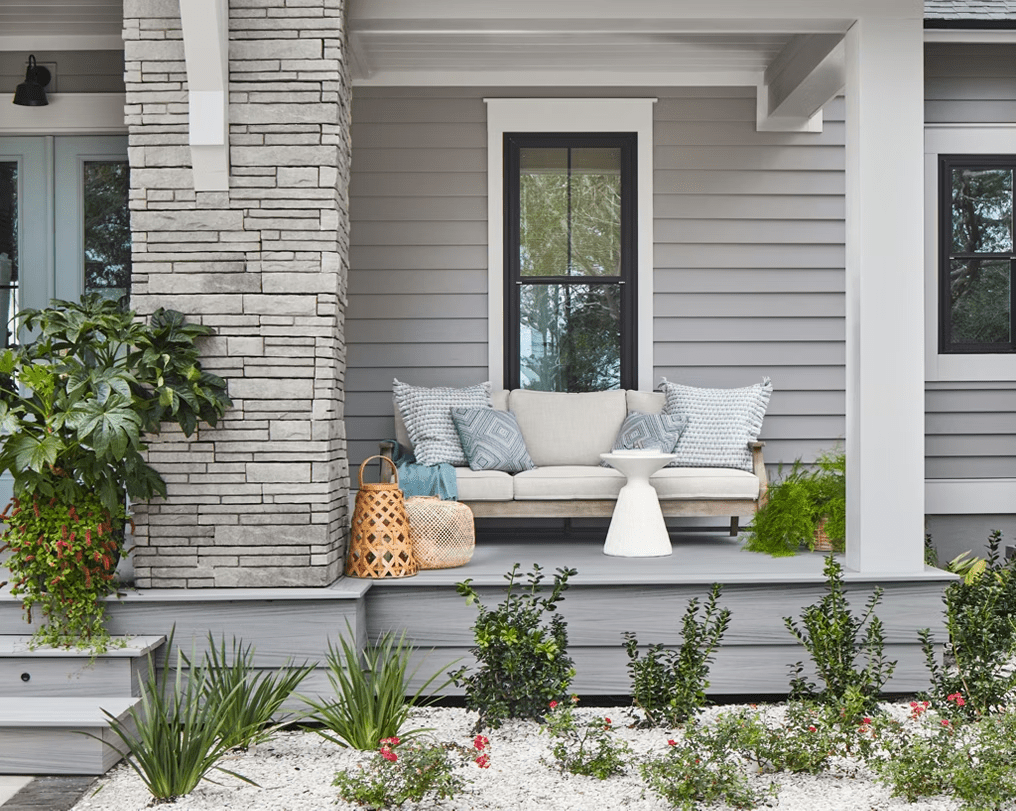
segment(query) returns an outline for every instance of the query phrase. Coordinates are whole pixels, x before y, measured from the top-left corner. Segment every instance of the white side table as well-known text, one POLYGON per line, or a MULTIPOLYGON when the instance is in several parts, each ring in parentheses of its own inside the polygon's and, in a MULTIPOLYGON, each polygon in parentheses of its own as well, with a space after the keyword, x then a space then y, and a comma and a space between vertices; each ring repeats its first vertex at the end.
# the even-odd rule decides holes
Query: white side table
POLYGON ((649 477, 675 458, 676 454, 668 454, 657 451, 616 451, 600 455, 602 459, 625 475, 627 480, 618 495, 604 546, 604 555, 631 557, 667 556, 672 554, 672 547, 656 490, 649 482, 649 477))

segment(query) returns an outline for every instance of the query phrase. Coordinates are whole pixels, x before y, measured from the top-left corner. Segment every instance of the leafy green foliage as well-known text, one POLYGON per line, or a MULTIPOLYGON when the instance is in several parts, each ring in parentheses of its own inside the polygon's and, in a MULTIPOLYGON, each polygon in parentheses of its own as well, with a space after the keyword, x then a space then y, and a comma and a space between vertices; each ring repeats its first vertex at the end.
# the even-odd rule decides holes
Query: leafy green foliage
MULTIPOLYGON (((754 808, 764 801, 765 793, 752 787, 732 746, 733 740, 729 729, 701 726, 693 722, 685 728, 683 735, 668 741, 670 748, 664 756, 649 759, 640 765, 640 773, 650 789, 681 811, 698 811, 705 806, 722 802, 734 808, 754 808)), ((776 793, 771 786, 770 793, 776 793)))
POLYGON ((486 738, 477 735, 471 749, 450 743, 425 742, 420 740, 405 742, 396 736, 380 740, 380 746, 367 763, 356 769, 347 769, 338 773, 332 785, 338 786, 341 799, 371 809, 399 807, 408 801, 421 802, 425 799, 441 800, 454 798, 465 786, 465 780, 456 770, 472 761, 481 768, 489 768, 489 755, 484 752, 489 742, 486 738))
POLYGON ((314 663, 305 663, 300 666, 288 665, 274 672, 255 669, 253 649, 234 638, 228 651, 224 637, 217 645, 209 633, 207 652, 202 666, 203 702, 216 708, 223 721, 220 735, 229 748, 246 749, 271 738, 285 723, 273 723, 283 704, 314 669, 314 663))
POLYGON ((984 566, 969 578, 951 583, 944 592, 946 625, 948 636, 947 652, 955 663, 947 668, 938 661, 929 629, 920 631, 920 639, 931 678, 930 695, 938 707, 945 707, 948 695, 959 693, 965 697, 966 715, 1000 712, 1016 685, 1016 674, 1006 669, 1016 650, 1016 561, 1002 562, 999 555, 1001 532, 993 531, 989 539, 988 554, 984 566))
POLYGON ((212 333, 209 327, 187 323, 179 312, 157 310, 147 325, 137 320, 134 312, 121 310, 117 304, 93 294, 84 297, 80 304, 55 300, 47 310, 25 310, 17 315, 22 328, 35 335, 31 342, 0 355, 0 371, 17 382, 0 388, 0 425, 8 434, 0 451, 0 472, 10 472, 14 478, 14 494, 23 500, 35 496, 48 500, 55 495, 72 503, 84 492, 96 492, 111 514, 123 504, 125 494, 138 501, 166 495, 166 483, 143 459, 144 435, 158 432, 163 421, 176 422, 189 436, 201 421, 214 426, 230 404, 223 379, 202 371, 196 340, 212 333))
POLYGON ((923 797, 945 795, 955 797, 964 811, 991 811, 1011 807, 1016 798, 1016 773, 1011 766, 1016 760, 1016 713, 1010 710, 965 723, 941 715, 915 702, 909 719, 904 722, 885 725, 883 739, 884 757, 869 759, 868 764, 876 773, 880 781, 889 786, 894 796, 901 796, 912 803, 923 797))
MULTIPOLYGON (((164 479, 143 460, 146 434, 157 433, 164 421, 176 422, 189 435, 201 421, 214 426, 230 403, 223 380, 201 370, 196 340, 211 333, 208 327, 186 323, 181 314, 159 309, 146 325, 110 301, 91 294, 78 303, 55 301, 45 310, 26 310, 18 314, 22 329, 35 335, 30 342, 0 355, 0 429, 6 434, 0 448, 0 473, 9 472, 14 478, 14 495, 19 505, 55 503, 65 505, 95 505, 93 528, 110 524, 116 537, 123 528, 125 496, 140 501, 167 494, 164 479)), ((32 528, 31 543, 24 539, 22 530, 13 526, 5 540, 12 550, 11 566, 28 609, 35 602, 57 599, 41 596, 42 589, 84 583, 63 595, 80 599, 81 606, 43 612, 54 628, 44 627, 35 639, 89 645, 98 640, 92 620, 78 622, 74 612, 86 612, 101 624, 102 604, 96 600, 110 592, 103 573, 84 565, 78 575, 71 574, 61 532, 66 520, 48 521, 32 528), (64 552, 61 586, 30 576, 42 548, 64 552)), ((103 557, 114 558, 113 549, 104 549, 103 557)))
POLYGON ((567 632, 565 619, 555 612, 571 577, 577 573, 574 569, 557 569, 549 595, 541 596, 540 584, 544 578, 540 566, 534 565, 527 578, 528 588, 516 590, 516 580, 520 566, 517 562, 505 576, 509 587, 504 601, 494 609, 484 607, 469 579, 456 585, 458 593, 466 598, 467 604, 476 604, 479 614, 473 627, 475 644, 471 651, 478 663, 477 669, 469 675, 465 667, 450 675, 457 686, 464 687, 466 707, 479 713, 477 731, 487 726, 497 728, 508 718, 542 719, 551 701, 561 701, 566 697, 574 670, 572 660, 567 655, 567 632), (554 614, 547 623, 545 614, 554 614))
MULTIPOLYGON (((409 673, 408 668, 412 646, 406 643, 404 633, 397 637, 390 632, 380 636, 377 644, 364 650, 362 668, 356 648, 344 637, 340 639, 340 650, 329 643, 327 658, 328 676, 334 692, 334 699, 322 701, 304 697, 312 712, 310 721, 323 725, 324 729, 314 729, 318 734, 337 745, 367 751, 374 749, 382 738, 410 738, 428 730, 424 729, 402 730, 413 706, 427 706, 432 700, 423 700, 423 694, 437 678, 437 673, 427 679, 413 695, 407 694, 407 684, 416 671, 409 673)), ((435 689, 447 685, 447 680, 435 689)))
POLYGON ((824 703, 853 704, 855 714, 874 710, 882 688, 891 676, 897 663, 885 660, 883 625, 873 611, 881 599, 882 588, 876 588, 866 604, 864 612, 857 618, 852 614, 844 590, 841 564, 831 554, 826 557, 824 568, 827 592, 817 603, 803 609, 801 617, 803 631, 791 617, 783 617, 787 629, 808 651, 824 687, 822 691, 802 676, 803 666, 799 661, 794 668, 790 694, 792 699, 818 700, 824 703), (860 655, 867 661, 863 669, 857 669, 855 663, 860 655), (863 628, 865 636, 859 638, 863 628))
POLYGON ((578 696, 572 696, 569 701, 549 703, 550 712, 545 717, 545 729, 554 740, 551 751, 559 768, 570 773, 595 777, 601 780, 626 772, 626 759, 630 751, 626 743, 613 739, 614 726, 610 717, 598 716, 581 723, 575 717, 574 708, 578 701, 578 696))
POLYGON ((629 658, 628 669, 631 680, 633 704, 645 713, 645 723, 650 726, 680 724, 697 714, 706 704, 706 691, 711 658, 730 623, 730 609, 718 609, 717 604, 722 588, 719 584, 713 584, 701 620, 699 614, 700 603, 697 598, 690 600, 682 621, 682 643, 677 650, 665 649, 662 644, 651 645, 643 657, 639 655, 637 637, 631 631, 624 634, 624 646, 629 658))
POLYGON ((139 776, 153 797, 159 800, 171 800, 190 793, 213 768, 254 785, 252 780, 215 765, 230 748, 230 742, 222 736, 228 717, 223 711, 234 698, 233 694, 221 696, 225 704, 206 702, 208 669, 202 667, 185 674, 185 657, 177 650, 174 674, 170 672, 172 640, 171 634, 161 677, 149 658, 149 671, 145 681, 141 683, 142 710, 132 707, 129 712, 130 724, 105 711, 110 727, 124 748, 84 732, 116 750, 139 776))
POLYGON ((748 531, 744 549, 749 551, 765 553, 775 557, 795 555, 803 543, 813 550, 815 531, 824 520, 824 530, 836 551, 843 551, 845 538, 846 494, 845 476, 846 460, 844 452, 821 453, 812 468, 806 467, 800 460, 796 460, 788 473, 769 486, 764 503, 756 514, 748 531))
POLYGON ((41 613, 43 624, 33 638, 33 644, 58 646, 87 645, 102 653, 108 648, 110 637, 104 626, 104 598, 116 592, 115 569, 121 551, 121 541, 114 528, 122 525, 124 511, 122 506, 111 514, 94 493, 82 493, 73 504, 51 499, 12 500, 10 513, 1 516, 8 524, 0 550, 12 552, 6 563, 12 578, 11 594, 21 596, 29 623, 35 609, 41 613))

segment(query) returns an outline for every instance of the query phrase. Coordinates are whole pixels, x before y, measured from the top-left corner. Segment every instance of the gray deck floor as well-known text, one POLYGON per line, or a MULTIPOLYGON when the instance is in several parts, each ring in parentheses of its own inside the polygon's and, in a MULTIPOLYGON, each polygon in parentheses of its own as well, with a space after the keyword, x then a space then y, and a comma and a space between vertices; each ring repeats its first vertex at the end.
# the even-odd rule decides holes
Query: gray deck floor
MULTIPOLYGON (((503 583, 503 577, 516 561, 521 564, 520 572, 527 572, 538 562, 549 579, 557 567, 572 567, 578 572, 571 582, 576 585, 650 584, 741 583, 815 583, 823 581, 824 554, 804 552, 793 557, 777 558, 745 551, 742 538, 733 538, 723 533, 672 533, 673 554, 667 557, 627 558, 605 556, 602 551, 603 540, 594 533, 570 540, 540 538, 524 535, 508 539, 502 532, 492 539, 480 532, 472 561, 465 565, 450 569, 421 571, 413 577, 372 581, 374 588, 397 584, 421 587, 451 585, 471 577, 476 585, 494 585, 503 583)), ((861 574, 845 568, 844 577, 847 581, 939 580, 950 577, 940 570, 928 567, 922 572, 906 575, 873 572, 861 574)))

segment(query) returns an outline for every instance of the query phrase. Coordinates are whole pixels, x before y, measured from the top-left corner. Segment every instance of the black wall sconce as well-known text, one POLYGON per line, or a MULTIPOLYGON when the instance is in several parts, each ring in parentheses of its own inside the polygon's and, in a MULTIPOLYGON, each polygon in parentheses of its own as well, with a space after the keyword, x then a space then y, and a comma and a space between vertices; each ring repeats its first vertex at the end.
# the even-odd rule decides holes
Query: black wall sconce
POLYGON ((18 85, 14 96, 13 103, 20 106, 47 106, 48 102, 44 88, 51 82, 51 74, 47 68, 37 65, 34 55, 29 55, 29 62, 24 82, 18 85))

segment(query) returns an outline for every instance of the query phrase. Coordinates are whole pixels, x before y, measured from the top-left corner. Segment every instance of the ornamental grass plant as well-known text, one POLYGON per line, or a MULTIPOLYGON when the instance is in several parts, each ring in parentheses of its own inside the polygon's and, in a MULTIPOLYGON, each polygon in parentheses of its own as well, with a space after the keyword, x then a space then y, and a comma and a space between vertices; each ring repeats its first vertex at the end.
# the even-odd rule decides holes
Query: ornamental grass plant
MULTIPOLYGON (((326 663, 334 697, 327 699, 302 698, 310 710, 308 720, 321 726, 315 732, 338 746, 368 751, 375 749, 382 738, 397 738, 407 740, 428 731, 424 728, 404 729, 413 708, 428 705, 437 699, 425 697, 425 693, 438 678, 438 672, 426 679, 414 693, 409 693, 409 682, 419 668, 409 671, 409 661, 413 648, 406 640, 404 633, 398 636, 390 632, 382 635, 375 644, 364 649, 362 666, 359 652, 346 637, 340 638, 338 649, 329 641, 326 663)), ((434 688, 436 692, 449 683, 450 679, 434 688)), ((352 638, 352 631, 347 623, 348 636, 352 638)))

